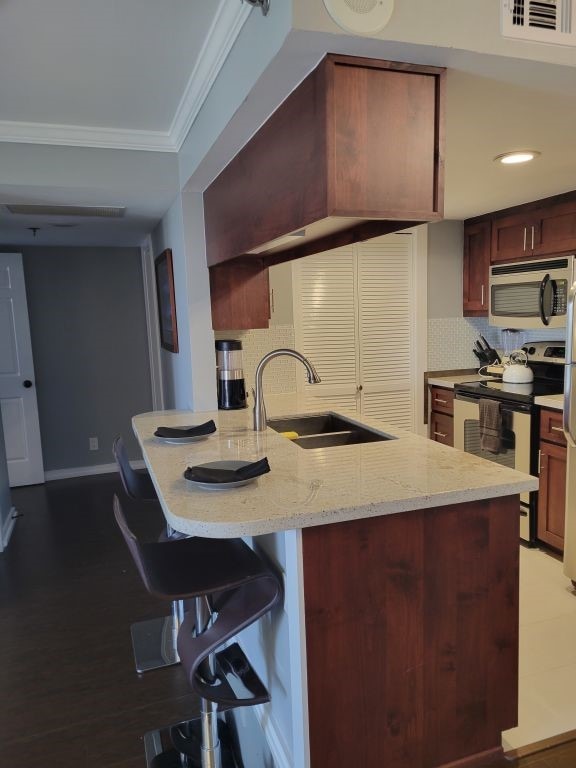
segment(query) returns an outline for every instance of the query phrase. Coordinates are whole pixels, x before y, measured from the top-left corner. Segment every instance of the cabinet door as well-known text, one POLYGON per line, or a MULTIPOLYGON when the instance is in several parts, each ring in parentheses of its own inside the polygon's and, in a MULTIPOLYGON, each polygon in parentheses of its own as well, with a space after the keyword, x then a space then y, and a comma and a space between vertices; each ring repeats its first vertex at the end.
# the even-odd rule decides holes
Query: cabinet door
POLYGON ((558 550, 562 551, 564 542, 565 501, 566 483, 566 448, 552 443, 540 442, 540 485, 538 499, 538 538, 558 550))
POLYGON ((357 245, 358 261, 358 325, 360 356, 360 405, 362 414, 410 430, 415 429, 415 373, 416 353, 414 272, 415 268, 414 236, 410 234, 393 234, 357 245))
POLYGON ((528 258, 532 253, 532 245, 536 235, 533 231, 533 220, 530 213, 521 213, 494 219, 492 220, 491 251, 491 262, 504 261, 528 258))
POLYGON ((430 417, 430 439, 452 447, 454 443, 453 432, 453 417, 442 413, 431 412, 430 417))
POLYGON ((550 205, 537 210, 533 212, 536 237, 534 255, 547 255, 565 251, 571 251, 576 249, 576 201, 562 203, 550 205))
POLYGON ((228 263, 210 268, 210 282, 212 317, 213 330, 230 330, 268 328, 270 315, 268 268, 264 266, 260 259, 248 259, 244 261, 237 260, 233 263, 228 263))
POLYGON ((466 224, 464 230, 463 281, 463 315, 468 316, 488 316, 488 302, 491 232, 491 221, 484 221, 473 224, 466 224))

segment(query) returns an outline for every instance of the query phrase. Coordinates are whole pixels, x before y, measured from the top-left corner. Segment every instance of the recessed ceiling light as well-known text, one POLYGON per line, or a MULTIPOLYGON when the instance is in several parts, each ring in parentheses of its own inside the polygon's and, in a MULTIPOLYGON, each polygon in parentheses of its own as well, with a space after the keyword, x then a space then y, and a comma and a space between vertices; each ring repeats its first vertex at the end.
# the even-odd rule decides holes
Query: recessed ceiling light
POLYGON ((522 150, 518 151, 507 152, 497 155, 494 159, 494 161, 499 161, 504 164, 518 164, 527 162, 540 155, 540 152, 533 150, 522 150))

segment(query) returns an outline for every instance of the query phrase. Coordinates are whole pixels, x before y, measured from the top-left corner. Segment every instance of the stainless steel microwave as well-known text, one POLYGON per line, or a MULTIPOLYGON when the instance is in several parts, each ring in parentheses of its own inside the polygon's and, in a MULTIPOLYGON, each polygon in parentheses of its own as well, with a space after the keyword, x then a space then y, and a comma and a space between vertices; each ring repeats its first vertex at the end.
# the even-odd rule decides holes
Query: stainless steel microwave
POLYGON ((491 325, 524 329, 536 329, 565 327, 568 293, 575 279, 576 254, 540 260, 525 261, 492 265, 490 269, 489 292, 489 321, 491 325))

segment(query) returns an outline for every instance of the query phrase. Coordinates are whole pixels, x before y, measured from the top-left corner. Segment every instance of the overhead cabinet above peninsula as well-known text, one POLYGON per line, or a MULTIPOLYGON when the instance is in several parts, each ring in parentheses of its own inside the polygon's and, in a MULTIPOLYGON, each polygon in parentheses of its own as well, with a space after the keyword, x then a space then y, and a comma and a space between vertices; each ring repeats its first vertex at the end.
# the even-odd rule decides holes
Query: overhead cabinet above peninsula
POLYGON ((443 218, 443 141, 444 69, 331 54, 294 90, 206 190, 204 200, 208 266, 212 268, 245 256, 263 260, 263 267, 402 229, 414 224, 443 218))

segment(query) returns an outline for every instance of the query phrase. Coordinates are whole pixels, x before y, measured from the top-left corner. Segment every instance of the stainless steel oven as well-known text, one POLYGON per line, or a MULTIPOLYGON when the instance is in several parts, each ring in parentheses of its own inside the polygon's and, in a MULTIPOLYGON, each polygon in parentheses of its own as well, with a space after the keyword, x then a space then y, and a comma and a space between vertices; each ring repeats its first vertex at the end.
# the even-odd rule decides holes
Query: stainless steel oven
MULTIPOLYGON (((528 474, 538 476, 539 418, 539 408, 535 403, 535 398, 545 395, 560 394, 563 390, 563 381, 565 346, 564 341, 529 342, 523 347, 534 375, 534 381, 526 384, 505 383, 501 380, 485 380, 455 385, 454 410, 454 446, 459 449, 528 474), (499 452, 493 453, 481 449, 480 428, 480 402, 483 398, 499 402, 500 426, 499 452)), ((537 544, 537 492, 520 494, 520 538, 531 545, 537 544)))
MULTIPOLYGON (((502 416, 502 446, 500 452, 492 453, 481 449, 480 436, 479 401, 484 396, 461 392, 456 392, 454 402, 454 447, 482 458, 531 475, 532 463, 532 415, 533 407, 529 404, 501 403, 500 408, 502 416)), ((536 537, 535 503, 531 503, 531 494, 526 492, 520 495, 520 538, 529 543, 534 544, 536 537)))

